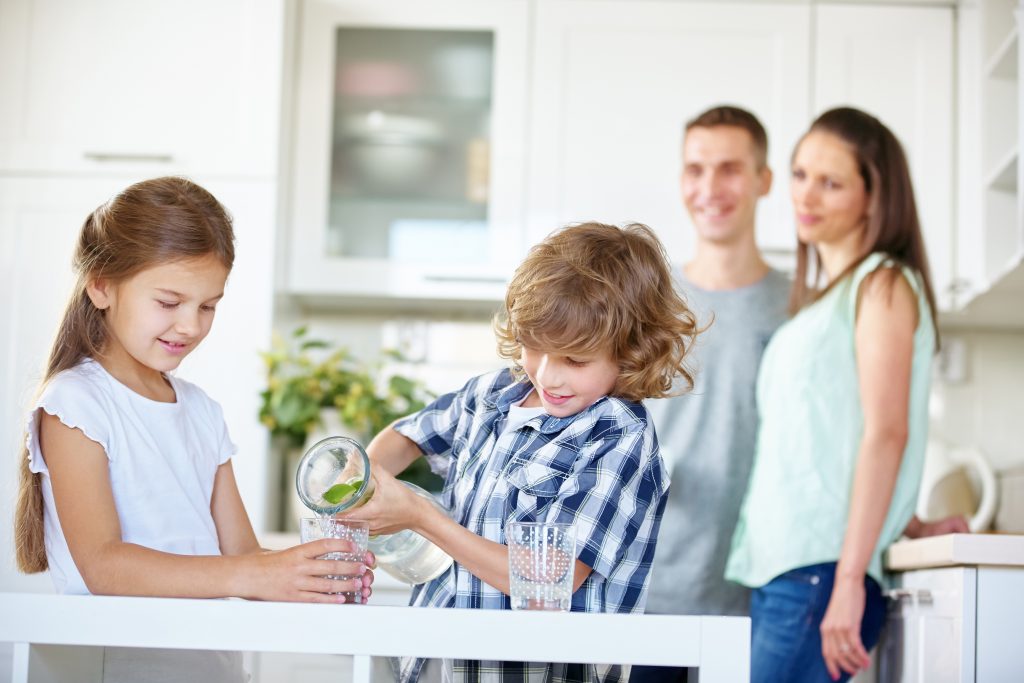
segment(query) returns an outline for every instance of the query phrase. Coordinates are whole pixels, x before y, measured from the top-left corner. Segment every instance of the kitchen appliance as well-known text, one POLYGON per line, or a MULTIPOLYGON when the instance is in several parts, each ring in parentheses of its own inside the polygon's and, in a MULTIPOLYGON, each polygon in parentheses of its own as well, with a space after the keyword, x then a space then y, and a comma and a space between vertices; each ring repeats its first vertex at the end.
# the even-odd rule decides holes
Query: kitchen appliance
POLYGON ((989 529, 994 518, 998 497, 996 477, 992 467, 978 449, 971 447, 952 447, 937 439, 931 438, 926 447, 925 461, 917 507, 917 516, 923 520, 934 521, 951 515, 962 514, 967 518, 970 531, 977 532, 989 529))
POLYGON ((1024 534, 1024 466, 1019 466, 1002 471, 998 473, 999 486, 999 505, 995 520, 995 526, 998 531, 1024 534))

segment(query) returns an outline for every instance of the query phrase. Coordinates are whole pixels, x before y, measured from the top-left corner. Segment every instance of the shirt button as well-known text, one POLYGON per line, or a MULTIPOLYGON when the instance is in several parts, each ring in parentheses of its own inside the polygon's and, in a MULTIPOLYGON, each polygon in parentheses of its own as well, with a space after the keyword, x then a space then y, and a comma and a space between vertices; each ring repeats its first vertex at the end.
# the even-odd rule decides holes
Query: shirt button
POLYGON ((810 582, 812 585, 816 585, 820 583, 820 577, 816 575, 811 577, 810 582))

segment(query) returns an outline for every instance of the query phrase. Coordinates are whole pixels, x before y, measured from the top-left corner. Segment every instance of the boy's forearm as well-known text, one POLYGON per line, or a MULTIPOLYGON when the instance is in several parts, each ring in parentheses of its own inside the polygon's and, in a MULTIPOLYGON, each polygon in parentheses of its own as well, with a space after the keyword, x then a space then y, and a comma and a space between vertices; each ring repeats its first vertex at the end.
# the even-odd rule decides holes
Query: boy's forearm
MULTIPOLYGON (((425 537, 446 552, 469 572, 484 582, 510 596, 510 585, 508 547, 484 538, 468 530, 431 505, 425 504, 422 512, 418 517, 419 521, 413 530, 425 537)), ((572 590, 575 592, 592 572, 591 568, 576 559, 572 590)))
POLYGON ((417 523, 413 530, 425 537, 446 552, 457 562, 476 577, 505 594, 510 594, 510 585, 508 567, 508 550, 506 546, 479 536, 456 522, 428 502, 424 500, 421 512, 417 517, 417 523))
POLYGON ((422 452, 415 442, 396 431, 393 426, 389 426, 376 435, 367 447, 367 453, 374 467, 381 467, 390 474, 397 475, 403 471, 418 458, 422 456, 422 452))

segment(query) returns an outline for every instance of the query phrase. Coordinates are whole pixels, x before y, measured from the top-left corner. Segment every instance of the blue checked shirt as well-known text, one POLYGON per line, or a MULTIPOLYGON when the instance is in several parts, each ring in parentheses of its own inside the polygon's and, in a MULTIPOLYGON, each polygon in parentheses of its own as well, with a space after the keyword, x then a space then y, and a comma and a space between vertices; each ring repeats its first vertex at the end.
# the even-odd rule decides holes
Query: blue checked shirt
MULTIPOLYGON (((419 412, 394 424, 397 431, 418 444, 436 473, 446 478, 441 500, 455 521, 484 538, 506 545, 504 526, 511 521, 568 522, 575 528, 578 559, 594 570, 572 597, 572 612, 642 613, 644 607, 658 529, 667 497, 668 480, 653 428, 643 405, 606 396, 576 415, 560 418, 541 413, 514 430, 504 430, 510 407, 525 398, 533 388, 528 380, 516 381, 509 369, 471 379, 461 390, 442 396, 419 412)), ((457 681, 624 681, 629 673, 620 666, 464 661, 451 664, 457 681)), ((510 598, 455 563, 445 574, 413 589, 412 606, 500 609, 511 609, 510 598)), ((404 660, 401 669, 402 681, 416 681, 424 660, 404 660)))

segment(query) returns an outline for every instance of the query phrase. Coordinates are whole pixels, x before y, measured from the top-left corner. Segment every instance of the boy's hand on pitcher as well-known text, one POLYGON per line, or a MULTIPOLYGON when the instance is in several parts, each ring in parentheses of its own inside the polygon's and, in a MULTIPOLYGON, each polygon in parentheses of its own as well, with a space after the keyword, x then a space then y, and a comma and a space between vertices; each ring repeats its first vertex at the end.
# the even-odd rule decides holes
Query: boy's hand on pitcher
POLYGON ((369 522, 370 534, 390 534, 401 530, 415 527, 422 513, 421 506, 428 502, 415 494, 392 475, 380 468, 375 470, 373 476, 375 487, 373 495, 367 503, 359 507, 337 515, 340 519, 350 518, 369 522))

